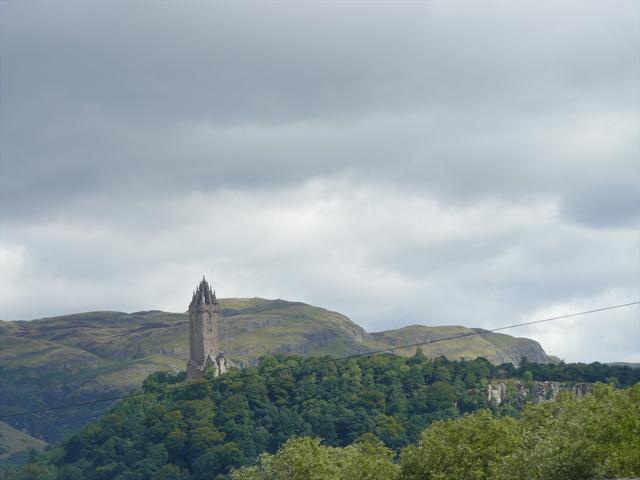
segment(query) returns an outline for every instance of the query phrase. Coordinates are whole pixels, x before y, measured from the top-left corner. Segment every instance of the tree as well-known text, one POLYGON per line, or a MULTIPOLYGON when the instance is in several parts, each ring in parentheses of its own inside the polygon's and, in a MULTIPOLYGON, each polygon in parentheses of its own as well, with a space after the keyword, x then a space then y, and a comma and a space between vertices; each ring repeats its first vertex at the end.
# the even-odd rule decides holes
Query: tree
POLYGON ((170 465, 166 465, 151 477, 154 480, 182 480, 182 476, 179 468, 174 465, 168 464, 170 465))
POLYGON ((519 430, 515 420, 510 418, 496 419, 488 411, 484 410, 479 412, 468 414, 456 420, 443 421, 437 422, 423 432, 417 445, 408 447, 403 450, 401 461, 401 476, 402 480, 451 479, 480 479, 492 478, 495 464, 504 456, 513 453, 518 444, 519 430))
POLYGON ((256 467, 243 468, 232 472, 231 476, 232 480, 386 480, 394 480, 398 478, 398 467, 392 462, 393 456, 391 451, 379 443, 367 441, 359 442, 345 448, 330 447, 322 445, 320 439, 307 437, 303 438, 294 437, 288 440, 282 448, 275 454, 264 454, 260 456, 259 463, 256 467))
POLYGON ((577 480, 587 478, 633 477, 640 475, 640 383, 626 390, 616 390, 610 385, 599 384, 595 387, 592 395, 578 398, 568 392, 563 392, 555 401, 528 405, 523 412, 522 423, 523 429, 521 447, 514 455, 504 461, 500 473, 502 479, 561 480, 577 480))

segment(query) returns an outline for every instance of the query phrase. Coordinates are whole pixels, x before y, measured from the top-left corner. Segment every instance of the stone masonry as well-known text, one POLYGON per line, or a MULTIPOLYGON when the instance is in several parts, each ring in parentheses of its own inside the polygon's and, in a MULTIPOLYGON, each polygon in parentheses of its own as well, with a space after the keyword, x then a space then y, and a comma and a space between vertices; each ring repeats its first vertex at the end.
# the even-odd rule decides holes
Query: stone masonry
POLYGON ((187 368, 187 380, 194 380, 202 378, 206 370, 213 367, 214 377, 226 371, 227 367, 226 361, 220 349, 219 336, 219 305, 215 294, 204 277, 194 293, 188 310, 189 318, 189 329, 190 353, 187 368))

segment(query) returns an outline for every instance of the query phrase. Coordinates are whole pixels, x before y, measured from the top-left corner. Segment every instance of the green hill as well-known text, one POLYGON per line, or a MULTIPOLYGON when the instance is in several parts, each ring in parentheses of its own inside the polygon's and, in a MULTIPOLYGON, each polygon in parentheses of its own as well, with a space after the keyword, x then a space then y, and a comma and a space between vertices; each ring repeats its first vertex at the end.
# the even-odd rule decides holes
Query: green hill
POLYGON ((4 422, 0 422, 0 465, 14 464, 19 465, 26 461, 28 454, 31 450, 35 450, 39 451, 44 449, 47 444, 43 441, 35 438, 25 433, 15 429, 4 422))
MULTIPOLYGON (((156 311, 128 313, 118 312, 92 312, 28 321, 0 321, 0 416, 55 406, 110 397, 139 387, 145 377, 156 371, 184 371, 188 354, 188 319, 185 314, 156 311)), ((226 357, 239 366, 254 365, 258 358, 272 353, 299 354, 305 356, 338 356, 393 347, 473 331, 464 327, 435 327, 415 326, 370 334, 341 314, 301 303, 253 298, 255 299, 221 299, 221 341, 226 357)), ((488 333, 476 336, 424 346, 422 350, 428 356, 444 355, 451 359, 484 357, 495 364, 506 362, 517 363, 523 355, 531 361, 542 363, 552 361, 536 341, 488 333)), ((92 419, 97 418, 109 404, 102 403, 34 415, 14 417, 7 420, 11 425, 36 437, 51 442, 79 429, 92 419)), ((400 355, 412 355, 415 349, 395 351, 400 355)))

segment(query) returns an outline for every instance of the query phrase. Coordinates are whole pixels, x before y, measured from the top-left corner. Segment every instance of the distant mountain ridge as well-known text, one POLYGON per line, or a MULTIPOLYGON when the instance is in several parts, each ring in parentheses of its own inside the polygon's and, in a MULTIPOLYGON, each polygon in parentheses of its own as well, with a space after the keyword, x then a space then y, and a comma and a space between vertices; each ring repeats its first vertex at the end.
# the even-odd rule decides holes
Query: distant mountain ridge
MULTIPOLYGON (((27 321, 0 321, 0 416, 70 403, 109 397, 139 387, 146 376, 158 370, 184 371, 188 354, 188 317, 184 314, 152 310, 131 313, 113 312, 91 312, 27 321)), ((462 326, 430 327, 419 325, 370 334, 342 314, 298 302, 253 298, 253 299, 221 299, 221 341, 226 357, 240 366, 254 363, 262 356, 274 353, 297 354, 305 356, 339 356, 387 348, 473 332, 462 326)), ((428 356, 446 356, 451 359, 484 357, 493 363, 518 362, 523 355, 533 362, 544 363, 553 361, 536 341, 483 331, 478 335, 425 345, 421 350, 428 356)), ((96 404, 49 413, 17 417, 7 420, 13 427, 49 442, 56 441, 68 433, 76 431, 103 411, 109 404, 96 404)), ((413 355, 415 348, 395 350, 397 355, 413 355)))

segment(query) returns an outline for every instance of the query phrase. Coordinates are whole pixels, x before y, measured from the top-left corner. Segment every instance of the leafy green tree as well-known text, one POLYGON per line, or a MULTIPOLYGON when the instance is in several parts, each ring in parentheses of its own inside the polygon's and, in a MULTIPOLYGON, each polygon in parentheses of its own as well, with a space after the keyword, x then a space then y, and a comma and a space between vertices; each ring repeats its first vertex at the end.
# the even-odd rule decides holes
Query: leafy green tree
POLYGON ((187 443, 188 437, 186 433, 179 428, 177 428, 168 433, 164 441, 165 446, 169 455, 169 458, 173 460, 177 460, 181 459, 184 454, 187 443))
POLYGON ((374 480, 393 480, 398 478, 398 467, 392 461, 393 456, 392 452, 379 443, 361 442, 345 448, 323 446, 318 438, 293 438, 288 440, 282 448, 275 454, 264 454, 260 456, 259 463, 256 467, 243 468, 232 472, 231 476, 232 480, 374 480))
POLYGON ((222 473, 227 472, 230 468, 238 466, 245 462, 243 453, 239 446, 233 442, 228 442, 221 445, 217 445, 210 448, 193 462, 193 471, 195 480, 212 480, 222 473))
POLYGON ((640 476, 640 383, 627 390, 617 391, 611 386, 600 384, 595 387, 593 394, 579 399, 565 391, 556 401, 530 405, 525 408, 522 418, 523 430, 520 449, 504 461, 500 472, 501 478, 542 480, 627 477, 640 476))
POLYGON ((75 465, 63 465, 59 470, 57 474, 56 480, 84 480, 83 474, 81 468, 75 465))
POLYGON ((506 455, 512 454, 518 443, 519 429, 515 420, 510 418, 496 419, 487 410, 468 414, 456 420, 436 422, 422 434, 417 446, 410 446, 403 450, 401 461, 401 479, 406 480, 484 479, 492 478, 495 464, 506 455))
POLYGON ((151 480, 183 480, 180 469, 174 465, 169 464, 163 467, 151 477, 151 480))

